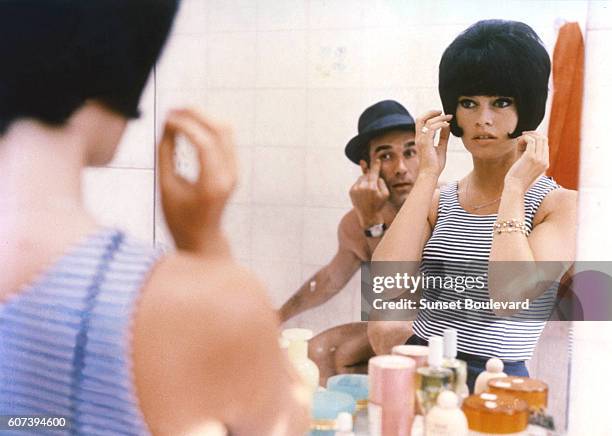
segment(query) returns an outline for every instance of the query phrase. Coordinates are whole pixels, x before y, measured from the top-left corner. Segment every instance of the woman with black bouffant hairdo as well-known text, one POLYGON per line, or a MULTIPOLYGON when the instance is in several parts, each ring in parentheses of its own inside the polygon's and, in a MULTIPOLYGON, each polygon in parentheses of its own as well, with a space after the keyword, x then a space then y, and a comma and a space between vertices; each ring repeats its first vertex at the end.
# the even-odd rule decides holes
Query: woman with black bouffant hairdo
POLYGON ((304 434, 308 428, 307 394, 278 346, 278 323, 264 290, 252 273, 238 266, 231 256, 221 225, 221 215, 236 181, 236 160, 229 130, 192 109, 173 110, 167 118, 159 147, 159 174, 164 215, 179 250, 164 256, 119 230, 100 226, 82 205, 81 190, 83 167, 105 165, 111 161, 128 120, 137 117, 140 95, 172 25, 177 5, 176 0, 1 0, 0 5, 0 265, 0 414, 3 428, 23 426, 35 421, 9 419, 16 416, 55 418, 36 421, 36 431, 62 427, 72 435, 184 435, 195 434, 270 435, 304 434), (185 135, 199 152, 201 173, 196 183, 189 183, 174 173, 173 150, 177 134, 185 135))
MULTIPOLYGON (((483 285, 465 289, 425 288, 419 296, 428 302, 460 301, 462 305, 456 310, 438 310, 432 305, 418 311, 409 344, 426 344, 429 337, 442 334, 445 328, 458 330, 458 357, 468 362, 468 385, 472 391, 476 376, 483 371, 488 358, 497 357, 503 361, 507 375, 528 375, 525 363, 532 355, 556 296, 556 282, 574 260, 575 252, 577 192, 561 188, 554 180, 543 175, 548 166, 549 150, 546 136, 535 131, 544 117, 550 71, 550 59, 537 34, 526 24, 512 21, 486 20, 476 23, 459 35, 444 52, 439 67, 439 90, 444 111, 432 110, 422 115, 416 122, 416 142, 420 161, 417 181, 404 205, 374 253, 373 260, 413 261, 420 262, 422 273, 463 279, 480 277, 483 285), (445 166, 448 140, 451 132, 460 138, 473 160, 473 170, 460 180, 440 189, 435 188, 445 166)), ((377 337, 376 330, 385 328, 384 324, 372 323, 370 337, 377 337)))

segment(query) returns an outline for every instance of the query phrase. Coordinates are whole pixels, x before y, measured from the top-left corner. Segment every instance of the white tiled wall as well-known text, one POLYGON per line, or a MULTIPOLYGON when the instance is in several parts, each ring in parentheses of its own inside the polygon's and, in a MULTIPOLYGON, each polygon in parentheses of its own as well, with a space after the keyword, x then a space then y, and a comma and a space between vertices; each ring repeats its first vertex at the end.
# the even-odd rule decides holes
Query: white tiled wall
MULTIPOLYGON (((350 207, 347 191, 360 171, 343 156, 343 146, 356 132, 357 117, 365 107, 381 99, 392 98, 404 102, 415 116, 427 109, 440 106, 437 94, 437 64, 442 51, 459 32, 478 19, 496 17, 519 18, 533 25, 551 51, 554 44, 556 19, 570 19, 585 23, 587 8, 582 1, 508 1, 500 5, 491 1, 455 2, 304 0, 281 2, 270 0, 191 1, 183 3, 175 29, 157 69, 157 132, 167 109, 173 105, 198 102, 212 115, 226 119, 233 124, 241 163, 241 185, 230 202, 241 209, 226 218, 227 229, 244 237, 231 236, 235 251, 241 259, 255 266, 260 262, 278 262, 279 275, 286 275, 282 262, 298 262, 301 274, 314 265, 323 265, 334 253, 336 246, 335 232, 339 219, 350 207), (246 232, 236 225, 249 226, 246 232)), ((452 138, 444 181, 455 180, 467 172, 471 163, 459 140, 452 138)), ((262 274, 275 301, 284 301, 294 290, 275 286, 277 280, 262 274)), ((343 323, 355 318, 338 316, 330 304, 317 309, 323 316, 343 323)), ((322 326, 307 313, 300 320, 319 331, 322 326)), ((158 240, 165 236, 157 214, 158 240)), ((355 294, 359 288, 350 285, 343 293, 355 294)))
POLYGON ((85 205, 106 225, 118 226, 123 228, 144 241, 153 242, 154 220, 154 169, 124 168, 93 168, 87 170, 84 179, 85 205))
POLYGON ((270 147, 274 146, 299 148, 303 146, 304 139, 306 135, 306 89, 290 89, 284 88, 268 89, 264 88, 256 90, 255 111, 255 145, 262 147, 270 147))
MULTIPOLYGON (((307 0, 184 0, 171 37, 142 102, 143 120, 133 123, 111 168, 89 171, 86 181, 87 202, 105 222, 120 224, 145 240, 169 243, 155 194, 154 138, 159 134, 167 108, 193 104, 203 107, 208 114, 233 124, 240 162, 240 183, 224 219, 236 257, 259 273, 268 287, 275 304, 280 305, 298 286, 333 256, 336 247, 335 232, 340 218, 350 207, 347 191, 360 171, 343 156, 344 145, 356 132, 357 117, 365 107, 381 99, 392 98, 403 102, 413 115, 440 106, 437 94, 437 64, 444 48, 462 30, 480 18, 518 19, 533 26, 552 53, 558 23, 577 20, 586 31, 587 54, 580 227, 580 256, 584 259, 601 259, 609 256, 610 236, 602 231, 612 209, 608 200, 612 179, 604 175, 612 158, 606 132, 608 101, 612 101, 612 14, 609 2, 595 1, 509 0, 505 1, 307 0)), ((581 324, 576 330, 570 423, 576 429, 602 429, 589 413, 586 388, 600 380, 583 358, 586 353, 601 353, 604 348, 594 337, 607 337, 598 332, 600 325, 581 324)), ((328 304, 300 316, 291 324, 311 327, 316 331, 335 324, 359 319, 358 277, 354 277, 345 290, 328 304)), ((452 138, 444 181, 455 180, 467 172, 471 163, 459 140, 452 138)))
MULTIPOLYGON (((607 113, 606 104, 612 97, 612 1, 589 1, 586 41, 585 89, 582 126, 579 223, 578 256, 580 260, 612 261, 612 234, 608 229, 610 217, 612 213, 610 165, 612 161, 609 140, 601 133, 609 123, 607 113)), ((612 335, 612 322, 575 322, 573 329, 573 353, 570 391, 569 434, 574 435, 592 434, 597 435, 612 434, 612 422, 609 416, 608 395, 612 384, 599 378, 609 369, 607 364, 612 358, 612 345, 609 339, 612 335)))

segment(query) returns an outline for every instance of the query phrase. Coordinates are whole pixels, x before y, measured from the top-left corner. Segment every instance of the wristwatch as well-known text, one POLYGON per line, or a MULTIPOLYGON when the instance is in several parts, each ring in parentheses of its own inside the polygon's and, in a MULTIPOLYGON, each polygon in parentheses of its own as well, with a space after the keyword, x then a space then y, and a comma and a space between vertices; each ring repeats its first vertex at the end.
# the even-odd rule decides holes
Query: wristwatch
POLYGON ((364 230, 364 233, 366 237, 368 237, 377 238, 382 236, 387 228, 386 224, 384 223, 379 223, 381 224, 376 224, 371 226, 364 230))

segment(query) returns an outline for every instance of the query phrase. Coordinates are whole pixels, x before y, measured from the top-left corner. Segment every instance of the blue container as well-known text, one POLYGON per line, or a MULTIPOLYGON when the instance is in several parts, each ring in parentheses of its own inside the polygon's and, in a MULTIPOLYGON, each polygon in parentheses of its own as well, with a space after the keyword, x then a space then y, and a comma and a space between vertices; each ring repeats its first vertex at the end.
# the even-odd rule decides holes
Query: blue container
POLYGON ((328 378, 327 383, 327 389, 330 391, 340 392, 348 394, 352 396, 356 403, 356 409, 359 411, 367 408, 369 391, 368 376, 360 374, 340 374, 328 378))
POLYGON ((319 391, 315 392, 313 399, 311 426, 310 436, 333 436, 335 432, 335 421, 338 415, 342 412, 346 412, 354 414, 356 410, 356 403, 352 396, 346 393, 330 391, 319 391))

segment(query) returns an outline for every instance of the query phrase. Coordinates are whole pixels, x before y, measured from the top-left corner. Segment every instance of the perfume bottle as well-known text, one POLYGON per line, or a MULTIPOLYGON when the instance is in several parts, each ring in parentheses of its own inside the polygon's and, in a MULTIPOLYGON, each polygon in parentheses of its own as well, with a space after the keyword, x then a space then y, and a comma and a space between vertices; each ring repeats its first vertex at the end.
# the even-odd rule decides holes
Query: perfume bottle
POLYGON ((438 336, 433 336, 429 338, 429 345, 428 366, 417 369, 417 401, 421 413, 425 416, 436 403, 439 393, 445 390, 453 390, 453 372, 449 369, 443 367, 443 344, 442 337, 438 336))
POLYGON ((466 362, 456 358, 457 354, 457 330, 455 329, 449 328, 444 330, 444 357, 442 366, 453 371, 454 385, 454 391, 459 398, 459 405, 466 398, 469 396, 469 390, 467 384, 467 366, 466 362))

